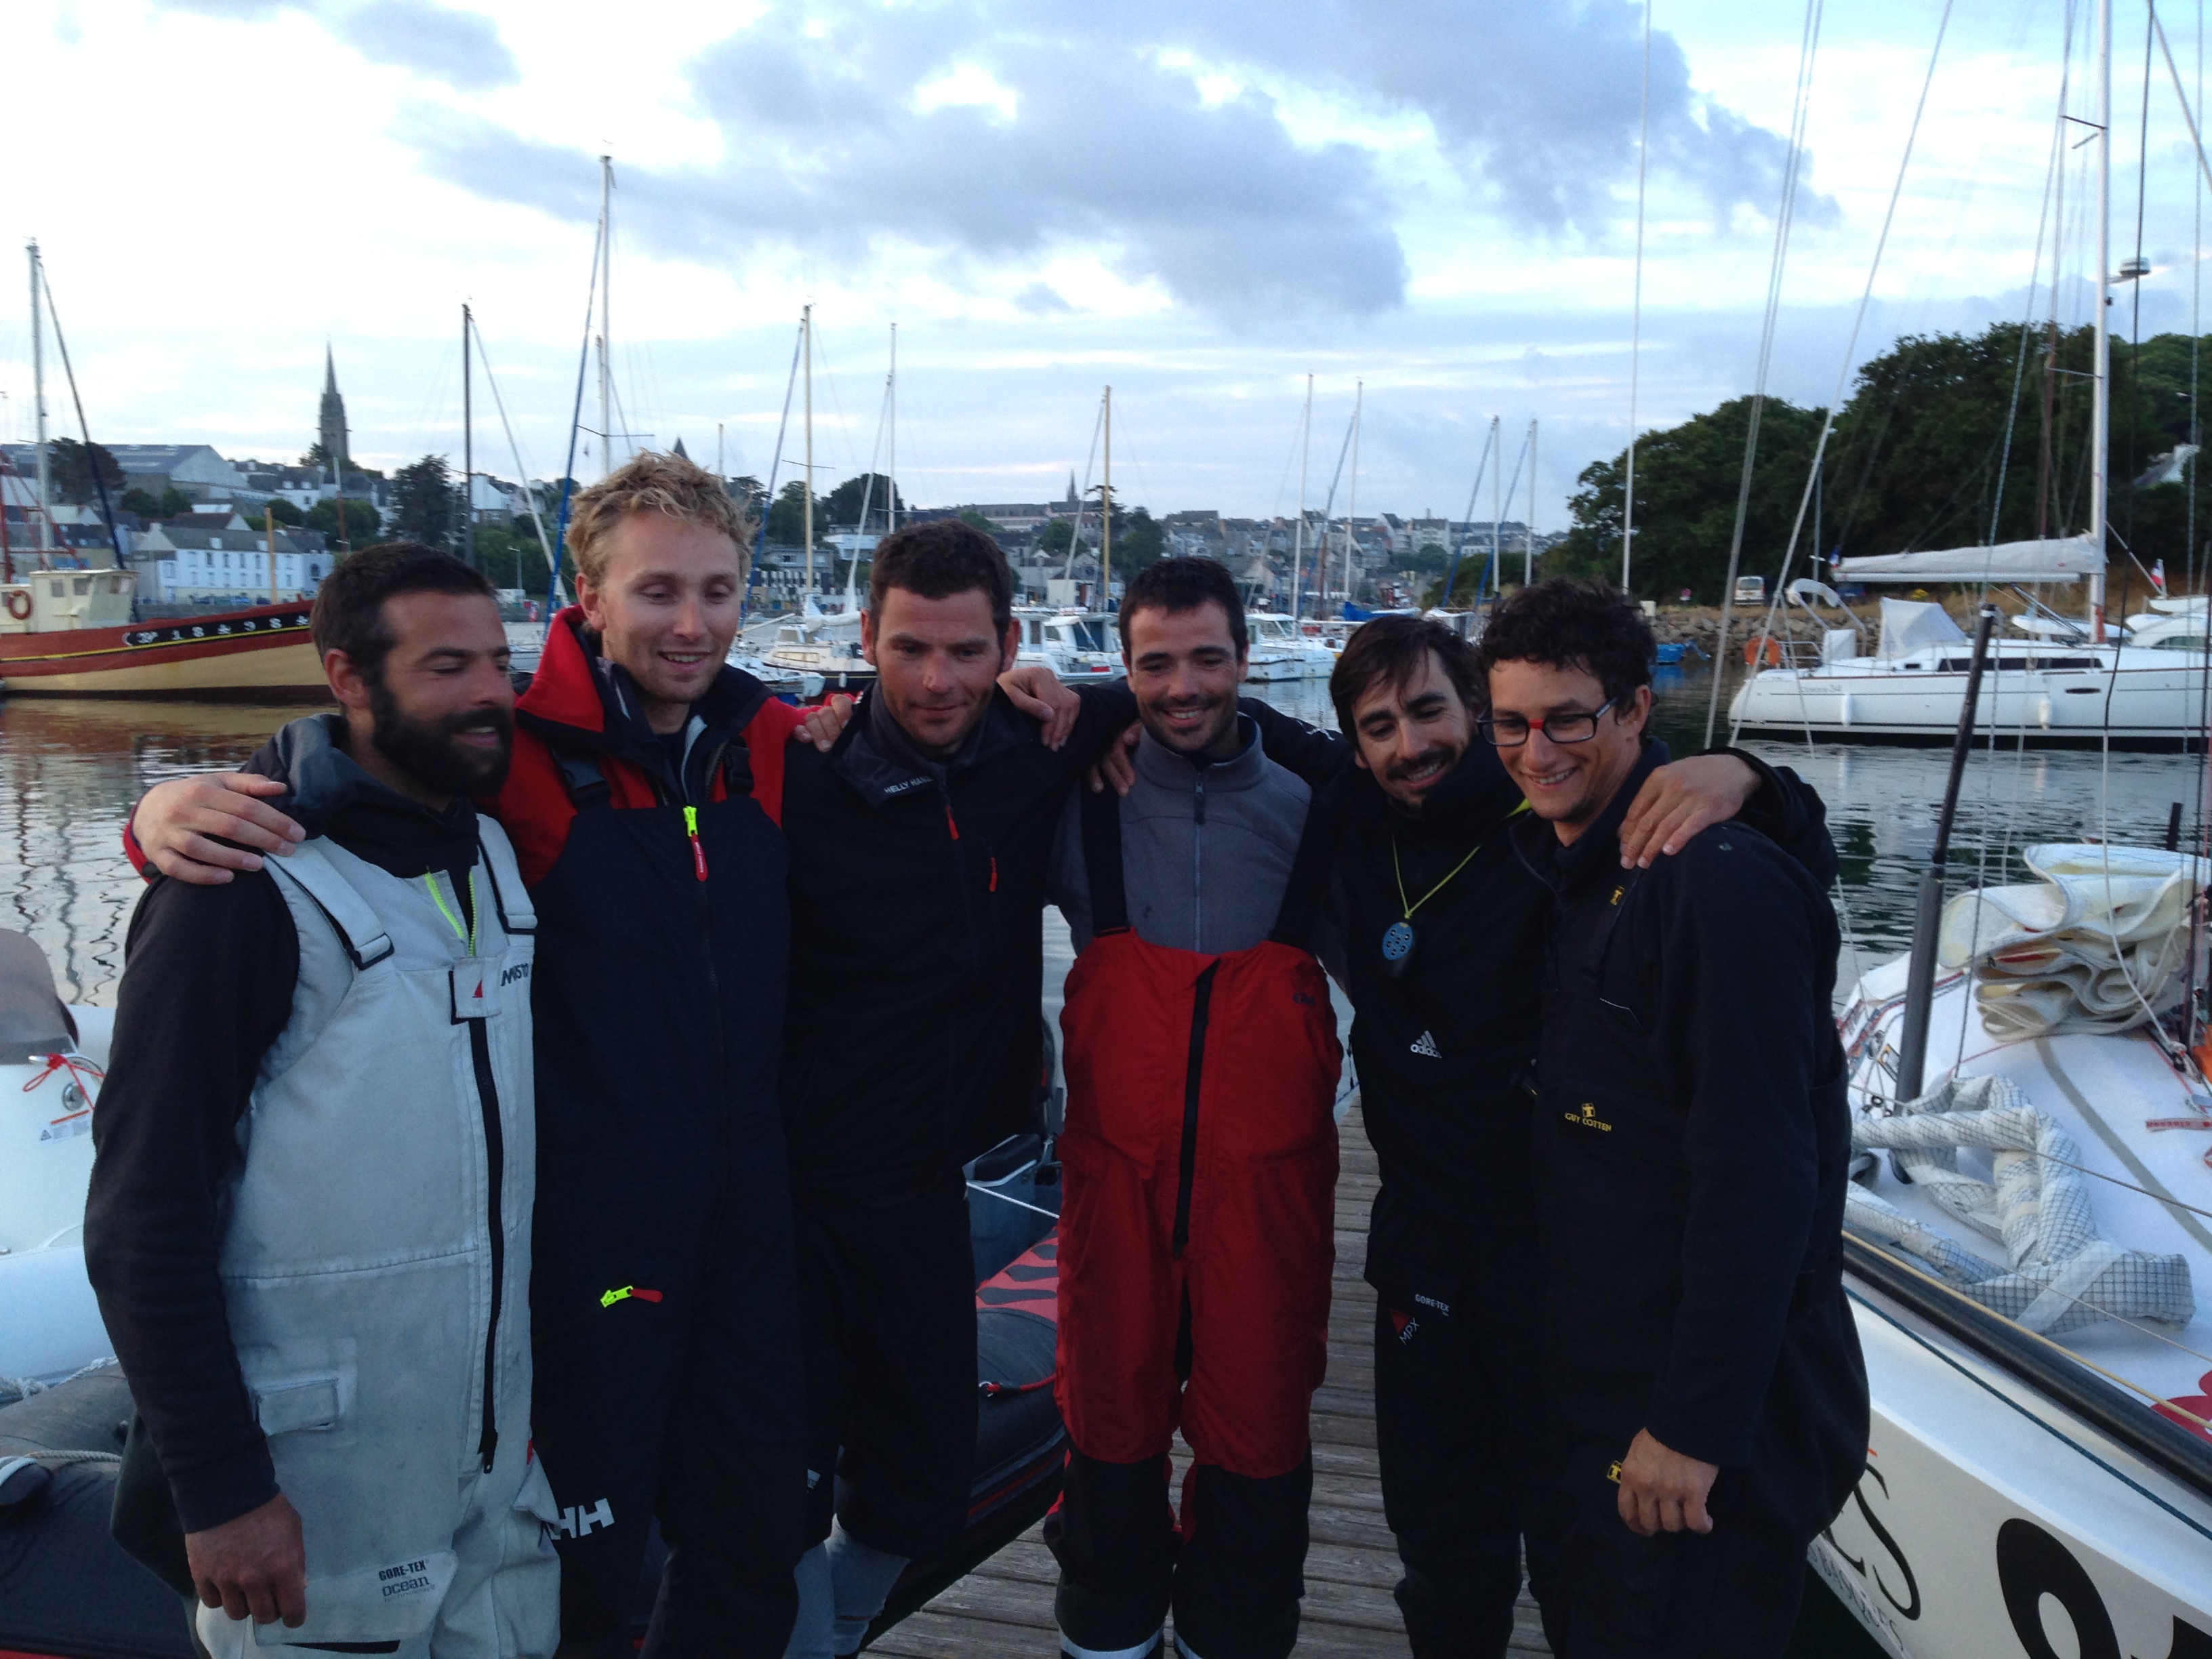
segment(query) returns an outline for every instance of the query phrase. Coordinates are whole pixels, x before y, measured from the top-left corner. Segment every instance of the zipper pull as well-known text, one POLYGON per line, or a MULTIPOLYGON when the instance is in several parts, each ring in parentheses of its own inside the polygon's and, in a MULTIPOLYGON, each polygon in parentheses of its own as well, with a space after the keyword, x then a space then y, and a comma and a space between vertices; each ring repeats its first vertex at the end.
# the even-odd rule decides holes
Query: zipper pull
POLYGON ((698 831, 696 806, 686 805, 683 809, 686 833, 690 841, 694 863, 696 878, 702 883, 708 879, 708 871, 698 831))
POLYGON ((957 842, 960 837, 957 823, 949 799, 945 803, 945 812, 951 839, 957 842))

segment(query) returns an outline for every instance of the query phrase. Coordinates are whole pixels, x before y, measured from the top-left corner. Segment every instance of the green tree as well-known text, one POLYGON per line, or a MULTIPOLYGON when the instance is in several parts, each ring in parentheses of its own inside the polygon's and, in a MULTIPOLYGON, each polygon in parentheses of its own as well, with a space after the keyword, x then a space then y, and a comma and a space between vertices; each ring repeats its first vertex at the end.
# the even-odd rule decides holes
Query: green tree
POLYGON ((1000 533, 998 526, 981 514, 970 507, 960 511, 958 514, 959 520, 994 538, 1000 533))
POLYGON ((1115 568, 1126 576, 1132 576, 1164 556, 1165 543, 1164 527, 1141 505, 1125 514, 1117 509, 1115 519, 1112 555, 1115 568))
POLYGON ((100 444, 86 445, 69 437, 52 439, 48 445, 50 472, 54 489, 63 501, 79 506, 92 506, 99 498, 99 484, 104 483, 112 503, 122 491, 125 475, 112 453, 100 444))
POLYGON ((478 567, 496 587, 521 589, 528 598, 543 599, 550 581, 550 568, 543 549, 533 529, 526 520, 507 526, 480 525, 477 530, 476 546, 478 567))
MULTIPOLYGON (((1674 428, 1644 434, 1638 443, 1636 533, 1632 589, 1638 596, 1673 596, 1686 586, 1701 599, 1716 603, 1725 579, 1751 400, 1736 398, 1674 428)), ((1770 397, 1765 402, 1746 528, 1742 568, 1748 573, 1775 568, 1789 532, 1820 426, 1821 414, 1770 397)), ((1620 568, 1626 463, 1625 453, 1583 469, 1570 507, 1573 526, 1565 539, 1543 557, 1545 573, 1614 575, 1620 568)), ((1455 593, 1481 580, 1490 553, 1487 545, 1464 549, 1455 593)))
POLYGON ((441 455, 426 454, 415 463, 399 470, 394 479, 392 532, 395 538, 418 542, 434 548, 450 550, 460 525, 460 501, 450 471, 441 455))
POLYGON ((172 485, 165 488, 159 498, 145 489, 135 488, 125 491, 118 504, 121 510, 135 514, 151 521, 168 519, 191 511, 192 501, 187 494, 172 485))
MULTIPOLYGON (((1055 518, 1049 520, 1038 532, 1035 544, 1039 552, 1065 558, 1073 541, 1074 526, 1072 518, 1055 518)), ((1097 544, 1097 527, 1095 520, 1091 520, 1088 534, 1084 538, 1085 548, 1095 550, 1097 544)))
POLYGON ((380 539, 380 515, 375 507, 365 501, 346 499, 341 510, 338 501, 331 498, 317 501, 304 515, 305 526, 323 532, 333 546, 363 547, 374 544, 380 539))
MULTIPOLYGON (((805 535, 805 518, 807 493, 805 480, 793 480, 781 488, 769 512, 768 521, 768 540, 779 545, 795 546, 803 544, 805 535)), ((827 532, 829 523, 822 497, 814 497, 813 525, 817 542, 827 532)))
POLYGON ((298 526, 305 524, 305 515, 301 509, 287 499, 271 496, 264 505, 262 508, 246 514, 250 520, 260 520, 265 514, 272 516, 276 524, 287 526, 298 526))
MULTIPOLYGON (((891 502, 895 487, 885 475, 864 473, 845 480, 821 499, 817 515, 818 526, 827 514, 827 521, 841 528, 857 527, 865 532, 868 526, 859 524, 864 495, 867 498, 870 523, 879 526, 891 502)), ((903 516, 908 507, 902 495, 896 501, 897 510, 903 516)))

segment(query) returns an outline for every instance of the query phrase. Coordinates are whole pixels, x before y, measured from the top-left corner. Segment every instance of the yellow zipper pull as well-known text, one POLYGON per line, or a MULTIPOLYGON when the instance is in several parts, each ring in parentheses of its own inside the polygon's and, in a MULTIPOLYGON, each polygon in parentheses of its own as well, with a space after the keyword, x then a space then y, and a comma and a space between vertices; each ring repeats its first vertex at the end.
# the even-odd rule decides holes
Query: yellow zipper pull
POLYGON ((702 882, 708 878, 708 869, 698 833, 697 810, 694 805, 686 805, 683 809, 686 833, 690 840, 696 879, 702 882))

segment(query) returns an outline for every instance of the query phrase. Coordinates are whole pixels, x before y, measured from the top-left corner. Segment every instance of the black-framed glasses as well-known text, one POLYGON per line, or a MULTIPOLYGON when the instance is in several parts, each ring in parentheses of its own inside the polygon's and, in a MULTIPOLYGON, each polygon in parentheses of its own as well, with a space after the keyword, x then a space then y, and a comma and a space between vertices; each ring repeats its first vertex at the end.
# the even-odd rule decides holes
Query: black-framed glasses
POLYGON ((1516 715, 1488 715, 1475 721, 1483 739, 1495 748, 1516 747, 1525 744, 1532 730, 1540 731, 1554 744, 1569 744, 1586 742, 1595 738, 1600 717, 1621 700, 1614 698, 1588 712, 1569 711, 1557 713, 1533 720, 1516 715))

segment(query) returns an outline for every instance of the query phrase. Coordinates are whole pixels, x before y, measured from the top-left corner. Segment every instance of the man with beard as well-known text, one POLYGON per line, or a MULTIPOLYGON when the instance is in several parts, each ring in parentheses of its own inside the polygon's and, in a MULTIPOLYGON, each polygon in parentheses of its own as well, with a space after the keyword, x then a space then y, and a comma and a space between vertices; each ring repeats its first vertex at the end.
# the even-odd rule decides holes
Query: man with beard
POLYGON ((1309 787, 1262 753, 1257 726, 1237 705, 1249 642, 1236 581, 1218 561, 1176 557, 1150 565, 1130 582, 1120 616, 1125 662, 1142 726, 1130 793, 1079 792, 1061 817, 1052 887, 1079 950, 1062 1013, 1066 1080, 1057 1393, 1072 1445, 1061 1497, 1045 1533, 1063 1569, 1055 1605, 1064 1653, 1082 1659, 1155 1652, 1171 1606, 1179 1652, 1207 1659, 1284 1659, 1297 1638, 1312 1472, 1308 1413, 1326 1366, 1337 1146, 1331 1107, 1341 1059, 1328 987, 1309 946, 1326 846, 1307 834, 1309 787), (1169 1501, 1169 1449, 1178 1427, 1194 1454, 1178 1515, 1169 1501))
POLYGON ((293 721, 272 744, 289 809, 307 836, 283 864, 225 887, 155 882, 133 915, 85 1224, 86 1262, 137 1407, 118 1486, 118 1537, 173 1585, 195 1595, 198 1641, 217 1659, 308 1646, 471 1658, 550 1654, 557 1638, 557 1562, 543 1528, 552 1499, 531 1450, 530 1224, 535 1176, 530 978, 535 921, 507 839, 469 799, 497 792, 509 770, 514 704, 504 633, 485 578, 430 549, 397 544, 356 554, 323 584, 312 625, 341 713, 293 721))
MULTIPOLYGON (((784 1132, 775 1097, 789 927, 781 810, 785 758, 803 717, 725 660, 744 602, 747 526, 720 482, 679 456, 647 453, 582 493, 568 532, 580 604, 555 617, 537 673, 518 704, 515 766, 490 809, 511 837, 541 926, 530 988, 537 1015, 539 1179, 536 1236, 537 1445, 556 1496, 563 1659, 632 1652, 631 1620, 653 1522, 670 1547, 646 1652, 775 1659, 789 1638, 805 1495, 804 1402, 793 1364, 800 1343, 784 1132)), ((140 803, 133 859, 195 880, 259 864, 290 832, 252 777, 164 783, 140 803)))

